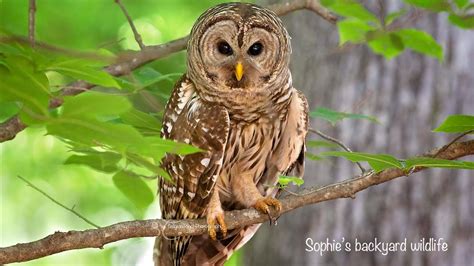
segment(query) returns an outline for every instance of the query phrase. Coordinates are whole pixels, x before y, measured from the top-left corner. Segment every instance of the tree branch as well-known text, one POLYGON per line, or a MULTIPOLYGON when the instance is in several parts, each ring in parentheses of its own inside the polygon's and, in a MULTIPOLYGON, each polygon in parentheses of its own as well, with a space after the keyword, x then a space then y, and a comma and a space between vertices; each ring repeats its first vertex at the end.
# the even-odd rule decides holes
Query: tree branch
POLYGON ((266 7, 273 11, 279 16, 283 16, 287 14, 296 10, 305 9, 314 12, 320 16, 324 19, 333 24, 337 23, 337 17, 333 14, 328 11, 328 10, 321 6, 320 1, 310 0, 296 0, 294 1, 276 4, 271 5, 266 7))
MULTIPOLYGON (((116 63, 105 68, 105 71, 114 76, 120 76, 128 74, 133 70, 150 62, 167 56, 185 49, 189 36, 184 37, 164 44, 149 46, 144 47, 141 51, 127 52, 120 54, 116 63)), ((336 22, 336 17, 320 5, 318 0, 296 0, 274 5, 268 7, 278 15, 282 16, 294 11, 305 9, 310 10, 316 13, 326 20, 332 23, 336 22)), ((17 134, 27 127, 15 116, 0 124, 0 143, 14 138, 17 134)), ((61 96, 66 96, 77 95, 95 86, 84 81, 78 81, 66 86, 74 89, 64 89, 61 96)), ((62 99, 55 98, 51 100, 50 105, 53 108, 62 105, 62 99)))
MULTIPOLYGON (((169 237, 188 235, 198 235, 207 233, 207 225, 205 219, 169 220, 153 219, 151 220, 143 220, 123 222, 98 229, 92 229, 81 231, 57 232, 34 242, 18 244, 0 249, 0 264, 32 260, 69 250, 88 248, 100 248, 109 243, 125 239, 137 237, 154 237, 158 236, 169 237)), ((288 195, 281 199, 283 214, 297 208, 312 204, 342 198, 354 198, 356 193, 373 186, 407 175, 403 169, 391 168, 378 173, 373 172, 352 179, 318 188, 311 188, 300 191, 298 195, 288 195)), ((253 209, 226 212, 225 220, 229 230, 267 221, 269 217, 253 209)), ((445 150, 437 154, 442 148, 433 150, 423 155, 425 157, 431 157, 438 154, 438 158, 452 160, 469 155, 474 155, 474 140, 450 144, 445 150)), ((422 171, 425 167, 415 167, 414 172, 422 171)))
POLYGON ((29 7, 28 26, 28 33, 30 45, 33 47, 35 46, 35 22, 36 4, 36 0, 29 0, 29 7))
POLYGON ((134 36, 135 39, 141 50, 142 50, 146 47, 143 42, 141 36, 138 32, 133 22, 133 21, 129 15, 128 12, 125 7, 121 1, 122 0, 115 0, 115 3, 118 4, 125 16, 133 32, 134 36))

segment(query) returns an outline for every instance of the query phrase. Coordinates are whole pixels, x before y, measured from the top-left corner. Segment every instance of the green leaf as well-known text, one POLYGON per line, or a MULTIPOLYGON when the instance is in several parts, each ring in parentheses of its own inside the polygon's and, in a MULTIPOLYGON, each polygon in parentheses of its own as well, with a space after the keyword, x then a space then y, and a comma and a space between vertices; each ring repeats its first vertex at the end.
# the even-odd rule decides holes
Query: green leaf
POLYGON ((298 186, 300 186, 304 184, 304 180, 302 178, 294 176, 279 176, 278 183, 281 187, 285 187, 291 184, 298 186))
POLYGON ((173 153, 181 155, 185 155, 203 151, 203 150, 188 144, 176 142, 171 140, 164 139, 160 137, 146 137, 145 139, 147 140, 147 144, 154 149, 162 149, 166 151, 166 152, 173 153))
POLYGON ((405 14, 406 12, 406 10, 404 9, 402 10, 401 10, 389 13, 386 17, 385 20, 385 24, 386 26, 390 25, 397 19, 401 16, 405 14))
POLYGON ((333 1, 322 1, 321 3, 328 8, 339 15, 350 18, 355 18, 360 20, 364 22, 371 22, 375 24, 380 24, 376 16, 365 8, 363 5, 356 1, 352 0, 335 0, 333 1))
POLYGON ((425 32, 415 29, 400 29, 395 34, 401 38, 405 47, 413 50, 420 53, 437 58, 439 61, 443 61, 443 50, 441 46, 436 42, 432 36, 425 32))
POLYGON ((150 67, 143 67, 133 72, 134 77, 138 80, 142 87, 147 87, 164 80, 175 81, 171 78, 173 77, 180 76, 184 75, 181 73, 171 73, 164 75, 154 69, 150 67))
POLYGON ((73 155, 68 158, 63 164, 74 164, 85 165, 97 170, 109 173, 115 172, 119 170, 117 165, 122 157, 121 155, 116 153, 110 152, 98 152, 94 154, 82 155, 73 155))
POLYGON ((161 127, 157 119, 151 115, 140 111, 136 109, 130 109, 130 110, 121 114, 120 117, 123 122, 131 125, 138 129, 143 133, 142 131, 156 135, 160 134, 161 127))
POLYGON ((119 84, 116 81, 111 75, 102 70, 97 69, 93 67, 93 63, 79 59, 71 59, 67 60, 62 60, 52 63, 46 67, 46 70, 59 72, 64 75, 72 77, 76 79, 82 80, 98 85, 106 87, 111 87, 120 88, 119 84))
POLYGON ((462 169, 467 169, 474 170, 474 162, 458 161, 456 161, 440 159, 425 157, 415 157, 406 160, 406 168, 409 169, 416 166, 434 168, 441 168, 462 169))
POLYGON ((473 29, 474 27, 474 15, 462 15, 450 14, 448 18, 451 24, 452 24, 464 29, 473 29))
POLYGON ((0 123, 5 121, 10 118, 16 114, 20 111, 20 108, 17 103, 13 102, 4 102, 0 103, 0 123))
POLYGON ((144 137, 142 143, 136 144, 132 147, 130 147, 130 151, 140 154, 148 156, 159 160, 163 157, 165 153, 172 153, 181 155, 185 155, 203 151, 195 147, 184 143, 180 143, 170 140, 164 139, 160 137, 156 136, 151 136, 149 137, 144 137))
POLYGON ((140 209, 144 209, 153 202, 154 196, 152 191, 149 187, 141 178, 134 175, 125 171, 121 171, 116 174, 112 178, 115 185, 122 193, 140 209))
POLYGON ((316 148, 321 147, 332 148, 336 148, 340 147, 336 144, 332 142, 319 140, 309 140, 306 142, 306 146, 309 147, 316 148))
POLYGON ((327 152, 323 152, 319 155, 326 156, 330 156, 343 157, 353 162, 359 162, 363 161, 368 162, 369 165, 377 172, 390 168, 397 168, 401 169, 403 167, 399 160, 394 157, 390 155, 384 154, 374 154, 354 152, 336 151, 331 151, 327 152))
POLYGON ((361 43, 365 41, 366 34, 370 31, 376 28, 362 21, 355 19, 346 19, 338 22, 337 23, 339 34, 339 46, 347 42, 357 43, 361 43))
POLYGON ((454 0, 455 3, 458 8, 461 9, 463 8, 468 4, 469 0, 454 0))
POLYGON ((368 40, 368 45, 374 52, 383 56, 388 59, 392 59, 392 58, 397 56, 404 50, 404 46, 403 42, 400 37, 393 33, 387 33, 376 36, 376 38, 372 38, 368 37, 369 41, 368 40))
POLYGON ((12 56, 4 59, 4 62, 8 65, 8 69, 4 68, 0 69, 1 78, 0 79, 0 102, 20 102, 24 104, 22 111, 24 115, 28 117, 28 121, 42 121, 49 116, 48 107, 51 95, 49 91, 49 83, 45 74, 41 72, 36 71, 32 62, 20 56, 12 56))
POLYGON ((28 60, 21 56, 10 56, 12 57, 7 57, 3 60, 7 65, 13 76, 20 76, 25 79, 26 82, 31 84, 31 86, 45 94, 51 96, 48 80, 46 76, 43 72, 35 70, 35 66, 33 61, 28 60))
POLYGON ((69 140, 89 146, 108 146, 112 147, 120 152, 123 152, 130 148, 143 143, 143 138, 136 129, 129 125, 111 123, 98 121, 94 119, 67 117, 61 117, 50 119, 46 127, 48 134, 54 135, 69 140))
POLYGON ((132 106, 126 97, 122 96, 116 95, 93 91, 88 91, 72 97, 65 97, 62 109, 62 117, 77 117, 94 118, 100 116, 110 116, 119 115, 129 111, 132 106))
POLYGON ((335 111, 331 109, 320 107, 310 113, 310 116, 316 118, 321 118, 329 122, 333 125, 334 125, 338 122, 346 118, 353 119, 364 119, 368 120, 372 122, 379 123, 375 117, 369 116, 361 114, 357 114, 342 112, 335 111))
POLYGON ((126 154, 126 158, 128 162, 133 163, 133 164, 147 169, 151 172, 156 174, 160 174, 164 171, 160 168, 160 166, 156 164, 151 160, 140 155, 131 152, 127 152, 126 154))
POLYGON ((21 56, 25 58, 23 59, 27 59, 28 58, 28 54, 24 46, 23 46, 17 42, 9 43, 3 42, 1 43, 0 44, 0 52, 8 57, 11 56, 21 56))
POLYGON ((413 5, 417 7, 426 9, 437 12, 444 11, 449 11, 450 9, 450 5, 448 1, 446 0, 405 0, 406 3, 413 5))
POLYGON ((310 160, 317 161, 325 159, 322 157, 309 152, 306 152, 305 155, 306 158, 310 160))
POLYGON ((432 130, 435 132, 456 133, 461 133, 466 132, 472 130, 474 130, 474 116, 470 115, 449 115, 436 129, 432 130))

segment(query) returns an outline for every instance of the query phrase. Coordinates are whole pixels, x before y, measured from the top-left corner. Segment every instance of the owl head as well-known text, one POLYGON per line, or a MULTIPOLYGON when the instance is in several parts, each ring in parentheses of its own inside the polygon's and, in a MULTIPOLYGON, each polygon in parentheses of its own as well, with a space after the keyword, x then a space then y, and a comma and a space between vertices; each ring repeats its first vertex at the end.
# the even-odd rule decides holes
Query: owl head
POLYGON ((255 5, 246 3, 228 3, 213 7, 200 16, 192 29, 188 45, 188 76, 195 82, 199 93, 207 100, 230 100, 236 104, 240 101, 250 101, 254 98, 264 95, 269 96, 282 88, 290 79, 288 70, 291 48, 288 34, 277 15, 271 11, 255 5))

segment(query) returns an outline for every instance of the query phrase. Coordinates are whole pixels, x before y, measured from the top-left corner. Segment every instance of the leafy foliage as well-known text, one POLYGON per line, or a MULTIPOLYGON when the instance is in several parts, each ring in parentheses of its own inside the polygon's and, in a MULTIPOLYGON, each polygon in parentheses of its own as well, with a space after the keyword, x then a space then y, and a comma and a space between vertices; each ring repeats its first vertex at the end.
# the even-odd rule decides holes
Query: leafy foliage
POLYGON ((161 81, 169 79, 172 75, 163 75, 149 68, 139 70, 136 76, 138 84, 130 83, 125 89, 129 93, 123 93, 117 90, 120 86, 115 79, 102 69, 105 63, 97 60, 86 60, 40 50, 34 50, 16 43, 10 45, 1 44, 1 53, 2 63, 0 67, 1 78, 0 83, 1 92, 0 104, 15 105, 22 121, 27 124, 46 127, 47 134, 53 135, 67 142, 73 153, 64 164, 81 164, 106 173, 115 174, 114 182, 123 193, 141 208, 152 200, 144 200, 130 194, 148 194, 149 187, 142 184, 141 176, 168 176, 160 167, 161 158, 168 152, 183 155, 200 151, 198 149, 186 144, 163 139, 159 137, 161 128, 159 121, 155 116, 135 108, 131 100, 142 89, 156 84, 161 81), (49 110, 49 102, 59 95, 60 91, 54 91, 49 85, 49 72, 55 72, 73 79, 80 79, 96 85, 96 89, 84 92, 78 95, 63 97, 63 103, 59 110, 49 110), (136 182, 136 187, 132 186, 130 182, 136 182))
POLYGON ((474 170, 474 162, 460 161, 447 160, 434 158, 424 157, 417 157, 413 158, 407 159, 405 163, 407 168, 409 169, 413 167, 422 167, 439 168, 462 169, 467 169, 474 170))
POLYGON ((304 180, 301 178, 293 176, 280 176, 278 180, 278 186, 281 188, 285 188, 291 184, 298 186, 300 186, 304 184, 304 180))
POLYGON ((63 164, 73 164, 86 165, 96 170, 108 173, 118 172, 119 168, 118 164, 121 159, 121 155, 111 152, 100 152, 91 150, 90 154, 80 155, 75 154, 70 156, 63 164))
MULTIPOLYGON (((391 155, 383 154, 375 154, 355 152, 337 151, 329 151, 320 153, 321 156, 329 156, 342 157, 354 162, 367 162, 377 173, 386 169, 393 168, 408 170, 414 167, 421 166, 421 167, 442 168, 467 169, 472 170, 474 169, 474 163, 472 162, 447 160, 427 157, 415 157, 404 160, 398 159, 391 155)), ((464 133, 474 130, 474 116, 466 115, 452 115, 447 117, 443 123, 434 130, 435 132, 458 133, 464 133)))
POLYGON ((119 84, 115 80, 114 78, 102 70, 90 66, 92 62, 79 58, 64 59, 58 58, 59 59, 52 62, 45 66, 45 70, 50 71, 55 71, 59 73, 73 78, 79 80, 83 80, 93 84, 98 85, 105 87, 111 87, 120 88, 119 84))
MULTIPOLYGON (((407 14, 407 9, 403 8, 397 11, 390 13, 385 16, 379 17, 367 9, 360 2, 353 0, 324 0, 320 3, 344 18, 337 22, 340 46, 346 43, 362 44, 366 43, 375 53, 382 55, 388 59, 395 58, 408 48, 416 52, 437 58, 440 62, 443 61, 443 49, 430 34, 419 29, 407 28, 401 28, 401 26, 394 26, 393 23, 407 14)), ((412 6, 428 10, 432 12, 445 12, 449 13, 449 20, 452 24, 465 29, 474 29, 474 14, 468 12, 474 5, 474 3, 468 4, 467 0, 455 0, 453 5, 447 0, 405 0, 406 3, 412 6)))
POLYGON ((455 0, 451 1, 445 0, 405 0, 405 2, 419 8, 425 9, 434 12, 445 12, 449 14, 448 18, 450 23, 461 28, 466 29, 474 29, 474 13, 471 12, 474 6, 474 3, 470 3, 469 0, 455 0))
POLYGON ((143 209, 145 208, 153 201, 154 197, 153 193, 144 181, 138 176, 126 171, 120 171, 115 174, 112 179, 114 183, 124 195, 132 201, 138 208, 143 209))
POLYGON ((450 115, 434 130, 435 132, 456 133, 460 133, 469 131, 474 130, 474 116, 470 115, 450 115))
POLYGON ((353 162, 366 162, 377 172, 379 172, 389 168, 397 168, 401 169, 403 166, 398 159, 390 155, 384 154, 375 154, 355 152, 335 151, 325 152, 321 153, 322 156, 330 156, 343 157, 353 162))
POLYGON ((408 29, 402 29, 397 31, 396 34, 400 38, 402 43, 405 48, 409 48, 417 52, 430 56, 437 58, 441 62, 443 59, 443 52, 442 48, 436 41, 432 36, 425 32, 416 29, 412 29, 406 28, 408 29))
POLYGON ((315 148, 318 147, 337 148, 339 147, 338 145, 332 142, 319 140, 307 140, 306 142, 306 146, 309 147, 315 148))
POLYGON ((446 11, 450 9, 449 2, 446 0, 405 0, 405 2, 417 7, 426 9, 437 12, 442 11, 446 11))
POLYGON ((380 172, 387 169, 394 168, 402 169, 408 171, 414 167, 446 168, 457 169, 463 169, 474 170, 474 162, 446 160, 437 158, 421 157, 415 157, 404 160, 398 159, 390 155, 384 154, 375 154, 354 152, 334 151, 320 153, 323 156, 330 156, 343 157, 353 162, 367 162, 376 173, 380 172))

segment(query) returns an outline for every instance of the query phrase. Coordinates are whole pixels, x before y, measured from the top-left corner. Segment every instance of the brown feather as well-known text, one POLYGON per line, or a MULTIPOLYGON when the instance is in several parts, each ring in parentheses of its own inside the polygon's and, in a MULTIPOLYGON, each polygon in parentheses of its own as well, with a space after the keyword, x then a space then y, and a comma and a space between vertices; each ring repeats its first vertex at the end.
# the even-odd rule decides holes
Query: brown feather
MULTIPOLYGON (((179 80, 165 109, 162 137, 186 143, 202 148, 203 152, 182 156, 168 153, 161 164, 173 180, 160 180, 160 203, 163 219, 199 218, 206 215, 211 225, 215 215, 221 215, 223 211, 252 207, 259 200, 266 196, 274 197, 278 191, 275 185, 279 175, 291 173, 302 177, 304 169, 305 138, 308 126, 308 109, 306 100, 300 92, 293 88, 289 66, 291 48, 288 34, 279 19, 273 12, 251 4, 241 3, 230 3, 219 5, 206 11, 194 25, 188 45, 188 73, 179 80), (224 40, 234 49, 231 55, 225 56, 217 51, 217 43, 224 40), (248 48, 256 42, 262 43, 264 49, 260 56, 249 55, 248 48), (244 78, 237 80, 233 72, 236 62, 242 62, 245 71, 244 78)), ((227 237, 213 241, 208 235, 157 240, 156 250, 159 254, 156 262, 165 265, 221 265, 253 236, 260 225, 255 225, 229 231, 227 237)))

